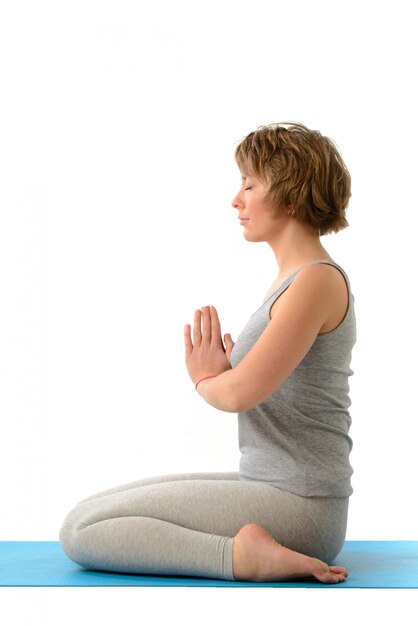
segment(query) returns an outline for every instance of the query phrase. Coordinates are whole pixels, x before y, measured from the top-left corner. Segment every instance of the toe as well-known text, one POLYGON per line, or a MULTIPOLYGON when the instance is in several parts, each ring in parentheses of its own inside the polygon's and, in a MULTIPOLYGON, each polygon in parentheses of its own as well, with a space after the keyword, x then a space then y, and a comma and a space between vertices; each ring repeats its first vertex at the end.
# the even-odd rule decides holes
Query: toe
POLYGON ((348 573, 347 571, 344 567, 340 566, 330 566, 330 571, 336 574, 342 574, 344 577, 345 579, 348 575, 348 573))
POLYGON ((323 583, 334 584, 342 582, 346 579, 347 573, 345 568, 337 566, 332 566, 330 567, 324 563, 321 563, 321 565, 318 564, 313 573, 313 574, 319 581, 323 583))

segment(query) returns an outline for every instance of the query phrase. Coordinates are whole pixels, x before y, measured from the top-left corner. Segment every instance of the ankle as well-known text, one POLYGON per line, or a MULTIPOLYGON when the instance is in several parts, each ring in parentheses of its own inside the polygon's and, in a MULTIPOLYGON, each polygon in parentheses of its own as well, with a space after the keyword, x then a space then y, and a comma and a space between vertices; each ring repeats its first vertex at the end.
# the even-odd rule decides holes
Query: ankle
POLYGON ((233 576, 236 581, 257 581, 259 575, 256 557, 251 552, 251 547, 246 540, 236 535, 233 542, 233 576))

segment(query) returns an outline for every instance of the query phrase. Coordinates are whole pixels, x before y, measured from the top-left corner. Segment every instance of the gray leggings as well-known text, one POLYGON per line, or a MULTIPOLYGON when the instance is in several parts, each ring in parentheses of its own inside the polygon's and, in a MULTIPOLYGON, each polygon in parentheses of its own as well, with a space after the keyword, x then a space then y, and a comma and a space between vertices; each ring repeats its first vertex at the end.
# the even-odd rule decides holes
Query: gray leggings
POLYGON ((330 563, 337 557, 344 543, 348 508, 348 498, 301 497, 262 482, 239 479, 239 473, 188 473, 148 478, 99 493, 82 501, 68 514, 60 531, 60 542, 68 557, 87 569, 143 574, 191 576, 234 580, 232 561, 233 537, 245 524, 254 523, 266 528, 278 542, 287 547, 330 563))

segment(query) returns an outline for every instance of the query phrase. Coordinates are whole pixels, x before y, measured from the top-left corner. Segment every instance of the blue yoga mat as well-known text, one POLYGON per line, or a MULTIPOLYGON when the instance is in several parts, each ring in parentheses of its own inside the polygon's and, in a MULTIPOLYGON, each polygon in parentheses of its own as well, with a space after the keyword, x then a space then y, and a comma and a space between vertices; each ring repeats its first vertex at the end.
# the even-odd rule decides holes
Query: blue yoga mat
POLYGON ((120 586, 213 587, 301 587, 334 589, 349 588, 418 588, 418 541, 347 541, 338 559, 338 564, 343 565, 349 572, 349 578, 342 583, 331 585, 322 584, 312 579, 288 583, 276 583, 234 582, 216 579, 189 577, 120 574, 82 569, 66 557, 58 542, 28 541, 30 542, 12 541, 0 543, 0 587, 19 587, 23 586, 54 587, 120 586))

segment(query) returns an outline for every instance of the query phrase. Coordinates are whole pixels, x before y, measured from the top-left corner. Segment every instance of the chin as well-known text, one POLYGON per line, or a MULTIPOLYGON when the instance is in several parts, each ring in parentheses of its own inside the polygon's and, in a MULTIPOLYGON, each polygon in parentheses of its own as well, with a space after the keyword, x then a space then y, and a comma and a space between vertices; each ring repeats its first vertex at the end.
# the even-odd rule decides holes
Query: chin
POLYGON ((262 236, 258 236, 244 231, 243 235, 246 240, 246 241, 253 242, 260 242, 267 241, 262 236))

